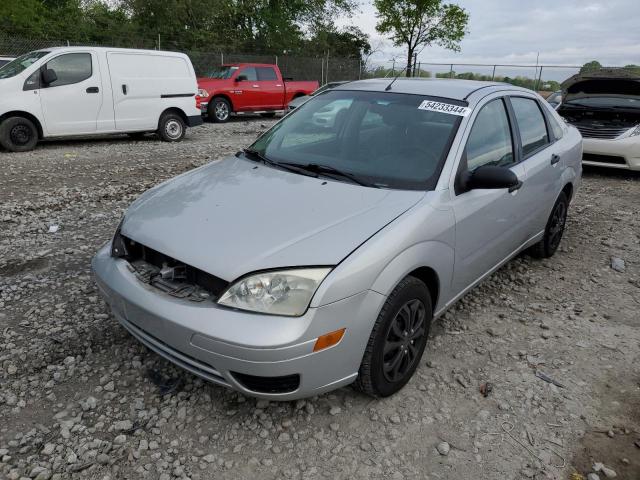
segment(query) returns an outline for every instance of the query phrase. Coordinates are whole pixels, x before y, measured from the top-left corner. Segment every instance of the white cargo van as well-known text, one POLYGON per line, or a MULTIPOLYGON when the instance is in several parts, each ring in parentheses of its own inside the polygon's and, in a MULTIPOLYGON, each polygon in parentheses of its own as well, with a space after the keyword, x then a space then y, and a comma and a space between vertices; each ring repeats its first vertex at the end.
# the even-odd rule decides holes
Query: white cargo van
POLYGON ((201 113, 196 104, 197 81, 190 59, 184 54, 172 52, 91 47, 61 47, 35 51, 21 56, 0 68, 0 145, 11 151, 24 151, 33 149, 38 141, 43 138, 98 134, 127 133, 133 136, 155 131, 165 141, 174 142, 183 139, 186 127, 202 124, 201 113))

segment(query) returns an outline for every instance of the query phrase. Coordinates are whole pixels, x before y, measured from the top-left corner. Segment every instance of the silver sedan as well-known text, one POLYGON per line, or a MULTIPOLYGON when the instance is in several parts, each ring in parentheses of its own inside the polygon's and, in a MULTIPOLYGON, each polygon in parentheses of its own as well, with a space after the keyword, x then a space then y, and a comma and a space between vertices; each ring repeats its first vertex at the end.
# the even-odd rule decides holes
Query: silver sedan
POLYGON ((391 395, 409 382, 425 350, 431 322, 468 291, 522 250, 536 257, 552 257, 561 242, 570 202, 581 182, 582 141, 577 129, 567 125, 535 92, 503 84, 441 79, 431 80, 385 79, 354 82, 319 94, 284 118, 243 152, 185 173, 148 191, 131 205, 112 239, 95 255, 92 264, 97 284, 121 324, 145 346, 196 375, 255 397, 286 400, 316 395, 349 384, 377 398, 391 395))

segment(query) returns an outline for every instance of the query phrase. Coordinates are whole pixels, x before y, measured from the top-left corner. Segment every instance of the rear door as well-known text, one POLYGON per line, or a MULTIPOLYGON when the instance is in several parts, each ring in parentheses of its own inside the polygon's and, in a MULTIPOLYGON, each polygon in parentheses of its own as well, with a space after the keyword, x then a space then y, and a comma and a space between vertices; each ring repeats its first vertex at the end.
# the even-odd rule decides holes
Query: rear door
POLYGON ((96 132, 98 115, 103 102, 102 80, 97 57, 95 52, 75 52, 63 53, 48 60, 42 69, 54 70, 58 79, 48 85, 43 85, 40 91, 40 99, 47 135, 72 135, 96 132))
POLYGON ((189 104, 195 105, 196 82, 191 66, 186 57, 161 53, 157 54, 133 51, 113 51, 107 53, 113 96, 113 103, 116 129, 122 131, 153 130, 157 128, 160 115, 165 109, 180 104, 180 100, 188 98, 189 104))
POLYGON ((544 230, 549 214, 562 187, 561 180, 561 151, 558 145, 553 141, 554 137, 552 132, 548 125, 541 106, 536 98, 525 96, 510 96, 510 103, 520 140, 521 150, 521 155, 527 175, 527 183, 520 193, 527 200, 528 208, 522 212, 526 222, 529 236, 533 236, 544 230))
MULTIPOLYGON (((461 292, 514 253, 525 240, 526 234, 523 230, 522 212, 528 208, 518 189, 510 193, 509 189, 476 189, 468 191, 456 191, 456 187, 452 185, 453 196, 452 205, 456 219, 455 261, 453 287, 455 292, 461 292)), ((456 177, 468 174, 483 165, 489 165, 509 167, 525 185, 526 174, 522 164, 518 162, 518 146, 513 123, 510 119, 505 99, 498 97, 488 101, 476 111, 456 177)))
POLYGON ((272 110, 278 110, 283 109, 285 100, 284 95, 285 91, 283 82, 279 77, 274 67, 268 66, 264 66, 262 67, 256 67, 258 82, 262 105, 267 109, 272 110))

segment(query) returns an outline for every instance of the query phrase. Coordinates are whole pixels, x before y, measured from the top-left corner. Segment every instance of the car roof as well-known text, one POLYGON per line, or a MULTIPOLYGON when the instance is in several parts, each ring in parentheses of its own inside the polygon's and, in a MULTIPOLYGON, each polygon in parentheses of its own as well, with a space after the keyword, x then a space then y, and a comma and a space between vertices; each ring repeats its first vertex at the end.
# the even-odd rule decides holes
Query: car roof
POLYGON ((140 49, 101 47, 86 45, 88 46, 59 46, 39 49, 39 51, 53 52, 62 50, 71 52, 76 51, 84 51, 88 50, 114 52, 131 52, 155 54, 169 54, 178 56, 185 56, 185 54, 180 52, 165 51, 161 50, 140 49))
MULTIPOLYGON (((475 92, 481 89, 487 89, 487 93, 496 90, 513 90, 530 92, 530 90, 500 82, 494 82, 454 79, 428 78, 398 78, 392 85, 390 92, 449 98, 459 100, 466 100, 475 92)), ((386 91, 387 86, 393 81, 393 78, 384 78, 363 80, 351 82, 342 86, 338 86, 333 90, 352 90, 375 91, 379 92, 386 91)))

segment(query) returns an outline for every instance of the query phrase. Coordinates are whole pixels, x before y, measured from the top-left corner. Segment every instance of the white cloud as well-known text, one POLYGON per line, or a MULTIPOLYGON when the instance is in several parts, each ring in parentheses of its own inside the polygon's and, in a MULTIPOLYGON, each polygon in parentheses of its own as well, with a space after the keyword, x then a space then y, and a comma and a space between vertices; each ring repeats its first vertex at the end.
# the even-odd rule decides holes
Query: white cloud
MULTIPOLYGON (((479 63, 504 63, 535 64, 539 52, 541 64, 579 65, 595 59, 606 65, 616 66, 633 63, 640 64, 640 29, 638 25, 638 0, 608 0, 601 2, 587 2, 583 0, 538 0, 534 2, 526 0, 450 0, 469 10, 470 16, 469 33, 462 43, 460 53, 451 52, 438 47, 426 48, 418 59, 423 62, 448 63, 452 62, 479 63)), ((356 24, 371 36, 371 45, 377 45, 383 38, 375 30, 375 9, 370 1, 365 1, 361 8, 361 13, 341 24, 356 24)), ((394 47, 386 40, 381 52, 373 57, 380 61, 397 57, 399 62, 404 61, 404 49, 394 47)))

